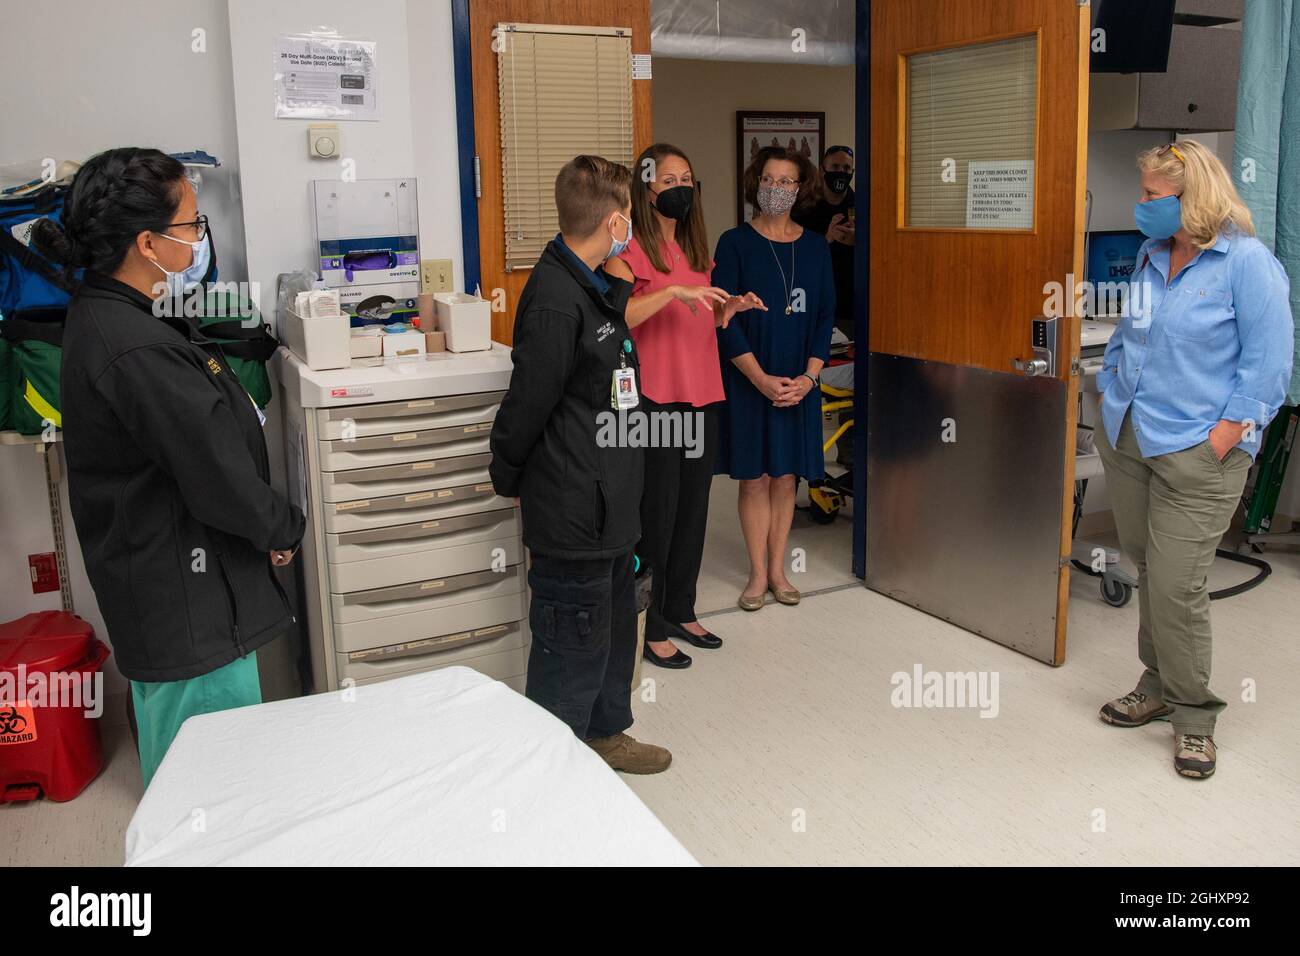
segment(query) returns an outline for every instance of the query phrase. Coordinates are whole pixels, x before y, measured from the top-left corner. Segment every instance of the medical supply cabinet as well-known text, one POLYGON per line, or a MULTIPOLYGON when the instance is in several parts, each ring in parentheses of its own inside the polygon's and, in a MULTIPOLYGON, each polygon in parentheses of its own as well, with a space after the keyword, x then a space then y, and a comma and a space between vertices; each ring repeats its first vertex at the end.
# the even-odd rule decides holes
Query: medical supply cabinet
POLYGON ((497 344, 488 351, 458 355, 443 353, 406 360, 367 360, 342 370, 312 371, 283 347, 275 356, 284 408, 287 485, 291 496, 307 511, 307 528, 300 555, 304 625, 311 652, 313 691, 319 692, 456 664, 468 666, 523 691, 530 637, 526 611, 526 565, 518 511, 511 500, 496 496, 488 474, 490 430, 511 376, 510 350, 497 344))

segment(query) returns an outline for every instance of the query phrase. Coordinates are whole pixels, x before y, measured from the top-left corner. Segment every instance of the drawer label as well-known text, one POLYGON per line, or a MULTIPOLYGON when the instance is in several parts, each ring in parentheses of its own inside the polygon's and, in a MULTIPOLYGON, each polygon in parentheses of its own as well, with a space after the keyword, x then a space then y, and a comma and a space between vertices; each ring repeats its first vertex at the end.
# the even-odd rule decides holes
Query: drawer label
POLYGON ((334 398, 339 398, 359 396, 372 396, 374 392, 373 386, 351 386, 347 387, 339 387, 331 388, 330 395, 334 398))
POLYGON ((425 590, 441 588, 445 586, 445 580, 438 580, 436 581, 429 581, 421 584, 421 590, 425 590))
POLYGON ((440 526, 440 521, 429 521, 421 524, 421 528, 425 529, 429 529, 436 528, 440 526))
POLYGON ((437 406, 437 400, 429 399, 409 402, 406 407, 409 409, 432 408, 437 406))
POLYGON ((419 434, 418 432, 412 432, 408 433, 402 433, 391 435, 391 441, 396 442, 403 442, 417 439, 419 434))
POLYGON ((437 466, 437 462, 433 461, 426 461, 411 464, 411 470, 413 471, 434 470, 437 466))
POLYGON ((431 492, 426 492, 422 493, 418 493, 405 496, 404 500, 409 503, 432 499, 435 495, 431 492))
POLYGON ((493 424, 492 422, 486 422, 486 423, 464 426, 464 434, 472 434, 484 431, 490 431, 493 424))
POLYGON ((490 492, 494 491, 494 487, 490 482, 485 484, 480 484, 475 486, 475 492, 490 492))
POLYGON ((357 501, 343 502, 336 504, 336 513, 339 512, 363 508, 367 508, 371 505, 369 500, 359 500, 357 501))
POLYGON ((442 490, 439 490, 436 494, 438 498, 442 498, 451 496, 455 493, 453 489, 446 489, 442 490))

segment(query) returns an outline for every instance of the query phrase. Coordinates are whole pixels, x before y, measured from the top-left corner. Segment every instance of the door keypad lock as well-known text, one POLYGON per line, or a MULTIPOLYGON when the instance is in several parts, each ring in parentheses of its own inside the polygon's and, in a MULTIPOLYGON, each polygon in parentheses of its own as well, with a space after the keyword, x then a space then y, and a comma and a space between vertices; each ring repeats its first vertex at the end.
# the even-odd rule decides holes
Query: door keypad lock
POLYGON ((1032 359, 1016 359, 1011 363, 1015 369, 1030 377, 1047 376, 1054 376, 1056 371, 1056 353, 1057 319, 1053 317, 1035 317, 1031 323, 1031 345, 1032 359))

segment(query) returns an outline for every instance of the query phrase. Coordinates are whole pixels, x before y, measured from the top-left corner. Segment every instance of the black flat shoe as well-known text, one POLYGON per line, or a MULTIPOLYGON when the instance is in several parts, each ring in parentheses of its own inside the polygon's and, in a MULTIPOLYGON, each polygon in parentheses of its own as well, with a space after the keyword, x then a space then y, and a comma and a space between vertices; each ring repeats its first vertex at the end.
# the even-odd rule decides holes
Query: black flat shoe
POLYGON ((655 653, 647 642, 643 648, 643 658, 658 666, 670 669, 683 669, 692 665, 692 658, 685 654, 678 648, 671 657, 662 657, 655 653))
POLYGON ((697 635, 676 624, 665 622, 665 629, 669 632, 668 637, 685 640, 697 648, 706 649, 716 649, 722 646, 722 639, 707 631, 705 635, 697 635))

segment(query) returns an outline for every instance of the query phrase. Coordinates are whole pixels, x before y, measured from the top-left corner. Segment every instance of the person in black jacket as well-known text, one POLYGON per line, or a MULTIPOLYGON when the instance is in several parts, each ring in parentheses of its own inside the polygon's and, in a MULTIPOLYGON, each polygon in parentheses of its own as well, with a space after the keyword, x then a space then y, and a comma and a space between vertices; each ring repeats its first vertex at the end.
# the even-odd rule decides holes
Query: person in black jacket
POLYGON ((87 568, 121 672, 131 681, 142 772, 146 786, 184 720, 195 714, 261 702, 255 651, 287 630, 293 620, 290 603, 271 566, 288 564, 304 533, 304 515, 272 486, 260 414, 218 347, 188 322, 180 295, 208 276, 212 242, 182 164, 155 149, 121 148, 95 155, 80 169, 70 189, 61 227, 44 219, 33 238, 39 249, 84 275, 69 305, 61 365, 61 394, 71 510, 87 568))
POLYGON ((520 501, 524 539, 532 555, 530 625, 532 636, 526 695, 564 721, 615 769, 640 774, 666 770, 672 755, 663 748, 638 742, 625 733, 633 721, 630 702, 637 638, 633 550, 640 536, 640 507, 644 462, 641 448, 611 440, 610 419, 636 408, 639 394, 638 361, 624 314, 632 284, 605 273, 602 264, 625 249, 631 237, 630 173, 625 167, 596 156, 578 156, 560 170, 555 189, 560 234, 546 246, 524 289, 515 315, 512 380, 492 428, 490 474, 497 494, 520 501))

